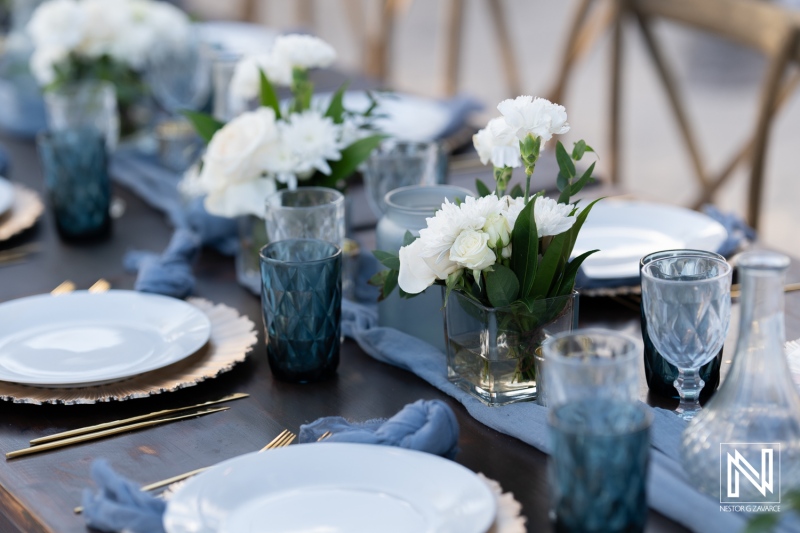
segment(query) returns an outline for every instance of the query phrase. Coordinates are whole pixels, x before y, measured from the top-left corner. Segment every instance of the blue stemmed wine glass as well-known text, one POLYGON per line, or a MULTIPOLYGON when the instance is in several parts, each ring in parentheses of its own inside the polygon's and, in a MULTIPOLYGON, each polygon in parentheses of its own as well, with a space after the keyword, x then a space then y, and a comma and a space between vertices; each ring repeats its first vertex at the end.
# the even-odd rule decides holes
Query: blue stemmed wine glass
POLYGON ((699 395, 704 385, 698 370, 716 356, 723 345, 730 323, 732 267, 723 259, 698 255, 684 255, 659 259, 646 264, 642 270, 642 301, 647 323, 647 332, 659 353, 669 362, 678 368, 678 378, 673 383, 680 397, 680 403, 676 412, 682 419, 691 420, 700 412, 699 395))

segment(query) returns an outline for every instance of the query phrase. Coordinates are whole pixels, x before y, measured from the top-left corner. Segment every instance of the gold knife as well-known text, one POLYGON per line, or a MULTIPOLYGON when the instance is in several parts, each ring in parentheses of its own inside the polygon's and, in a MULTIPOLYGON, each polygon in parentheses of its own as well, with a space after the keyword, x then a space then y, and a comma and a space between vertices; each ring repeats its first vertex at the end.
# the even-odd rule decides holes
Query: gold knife
POLYGON ((140 421, 156 418, 167 415, 191 409, 200 408, 228 401, 249 397, 249 394, 241 393, 235 393, 216 400, 189 406, 158 411, 125 419, 108 422, 67 431, 34 439, 30 441, 30 445, 34 446, 50 442, 120 426, 140 421))
POLYGON ((188 414, 181 416, 163 419, 153 420, 115 428, 65 439, 6 453, 6 458, 9 459, 55 449, 71 445, 85 442, 138 429, 146 428, 165 423, 205 415, 230 409, 227 407, 222 407, 188 414))

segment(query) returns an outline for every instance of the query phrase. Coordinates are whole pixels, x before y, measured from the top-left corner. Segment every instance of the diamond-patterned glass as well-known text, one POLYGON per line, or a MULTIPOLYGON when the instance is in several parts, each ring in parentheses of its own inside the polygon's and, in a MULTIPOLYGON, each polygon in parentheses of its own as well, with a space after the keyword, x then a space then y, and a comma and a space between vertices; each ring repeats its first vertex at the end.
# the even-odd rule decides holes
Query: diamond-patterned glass
POLYGON ((334 374, 338 365, 340 344, 341 296, 341 250, 333 244, 317 240, 293 239, 270 243, 261 252, 262 296, 263 317, 266 331, 268 360, 273 373, 278 378, 289 381, 306 382, 321 380, 334 374))

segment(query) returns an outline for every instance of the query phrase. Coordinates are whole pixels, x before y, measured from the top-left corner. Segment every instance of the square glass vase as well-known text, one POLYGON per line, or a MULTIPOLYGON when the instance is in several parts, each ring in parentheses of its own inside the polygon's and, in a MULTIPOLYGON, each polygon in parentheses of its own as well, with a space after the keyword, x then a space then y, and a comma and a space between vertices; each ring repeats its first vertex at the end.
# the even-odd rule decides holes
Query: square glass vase
POLYGON ((534 355, 541 354, 541 344, 552 335, 571 330, 577 325, 578 307, 578 292, 562 296, 536 300, 530 310, 521 303, 499 308, 487 307, 465 294, 453 291, 446 298, 444 309, 445 335, 447 343, 447 371, 449 380, 487 405, 496 406, 523 401, 532 401, 537 399, 537 368, 534 355))

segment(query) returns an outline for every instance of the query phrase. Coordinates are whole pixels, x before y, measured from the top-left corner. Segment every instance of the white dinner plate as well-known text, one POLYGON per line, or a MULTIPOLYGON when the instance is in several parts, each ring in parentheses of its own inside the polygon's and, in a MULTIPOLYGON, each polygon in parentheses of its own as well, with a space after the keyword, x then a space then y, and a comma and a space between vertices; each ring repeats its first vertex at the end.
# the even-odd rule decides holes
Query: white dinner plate
POLYGON ((0 176, 0 216, 3 216, 12 207, 14 200, 14 189, 11 183, 6 179, 0 176))
POLYGON ((169 500, 163 523, 168 533, 290 533, 307 532, 352 533, 485 533, 494 522, 497 502, 488 487, 473 472, 453 462, 430 454, 387 446, 335 443, 311 443, 245 455, 221 463, 192 479, 169 500))
POLYGON ((266 54, 271 48, 278 35, 276 31, 258 24, 232 21, 212 21, 195 24, 201 40, 225 52, 236 55, 249 55, 266 54))
MULTIPOLYGON (((436 140, 448 127, 452 120, 452 114, 447 105, 439 100, 401 93, 381 92, 372 92, 373 96, 379 104, 374 113, 376 117, 373 122, 377 129, 395 139, 412 142, 428 142, 436 140)), ((351 112, 364 113, 372 102, 364 91, 347 91, 343 100, 344 107, 351 112)), ((325 110, 333 93, 321 93, 314 97, 315 104, 325 110)))
POLYGON ((603 200, 594 205, 580 232, 572 256, 579 255, 594 248, 601 250, 588 258, 583 264, 583 271, 591 279, 620 279, 639 277, 639 260, 646 255, 658 251, 673 249, 695 249, 716 252, 727 237, 727 232, 721 224, 704 214, 681 207, 653 203, 603 200))
POLYGON ((210 334, 210 321, 203 312, 186 302, 165 296, 128 291, 113 291, 95 294, 80 291, 60 296, 40 295, 18 299, 0 304, 0 381, 47 387, 74 387, 99 384, 129 377, 170 365, 194 353, 206 343, 210 334))

